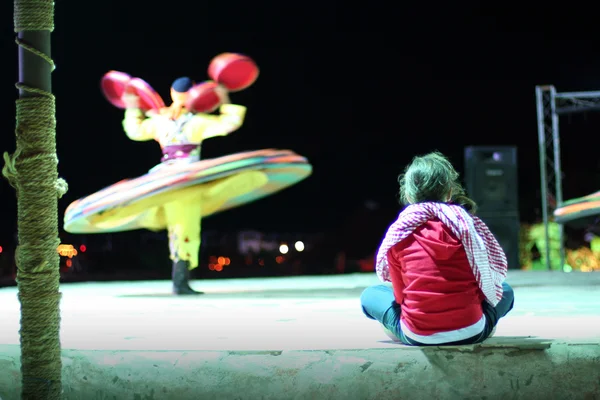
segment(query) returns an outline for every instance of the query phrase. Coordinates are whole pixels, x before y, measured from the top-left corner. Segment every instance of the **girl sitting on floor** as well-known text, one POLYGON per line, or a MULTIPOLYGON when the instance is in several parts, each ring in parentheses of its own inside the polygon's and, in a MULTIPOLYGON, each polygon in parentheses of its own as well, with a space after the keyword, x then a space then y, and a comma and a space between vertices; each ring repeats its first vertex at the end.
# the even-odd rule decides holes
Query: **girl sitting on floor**
POLYGON ((415 158, 399 179, 401 201, 408 205, 389 228, 377 254, 376 273, 383 282, 391 282, 392 286, 380 285, 366 288, 361 296, 362 309, 367 317, 379 321, 392 339, 407 345, 425 346, 430 345, 458 345, 479 343, 491 336, 499 320, 513 308, 514 297, 512 288, 504 282, 507 272, 507 261, 504 252, 486 225, 474 214, 477 204, 466 196, 458 180, 459 176, 448 159, 438 152, 415 158))

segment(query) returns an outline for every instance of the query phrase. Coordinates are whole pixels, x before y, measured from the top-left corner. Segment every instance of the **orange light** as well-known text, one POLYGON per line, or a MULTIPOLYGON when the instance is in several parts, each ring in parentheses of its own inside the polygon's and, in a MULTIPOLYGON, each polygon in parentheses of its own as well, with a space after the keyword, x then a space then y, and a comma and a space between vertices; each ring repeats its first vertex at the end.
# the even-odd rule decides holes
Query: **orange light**
POLYGON ((220 256, 219 258, 218 256, 217 262, 222 265, 226 264, 225 263, 225 257, 220 256))
POLYGON ((80 244, 80 250, 81 252, 85 252, 87 249, 86 245, 82 244, 81 246, 80 244))
POLYGON ((223 266, 221 264, 217 264, 214 266, 214 270, 218 272, 221 272, 223 270, 223 266))
POLYGON ((66 265, 68 268, 72 267, 72 261, 71 259, 67 259, 66 261, 66 265))
POLYGON ((58 246, 57 250, 60 255, 63 256, 70 258, 77 255, 77 250, 71 245, 62 244, 58 246))

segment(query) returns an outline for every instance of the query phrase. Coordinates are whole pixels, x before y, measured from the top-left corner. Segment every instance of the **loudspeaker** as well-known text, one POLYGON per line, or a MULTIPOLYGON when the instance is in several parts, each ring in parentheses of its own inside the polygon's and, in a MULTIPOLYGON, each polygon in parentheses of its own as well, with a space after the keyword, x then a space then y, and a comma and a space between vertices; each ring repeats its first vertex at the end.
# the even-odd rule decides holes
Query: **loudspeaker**
POLYGON ((503 215, 499 214, 493 215, 481 213, 477 213, 477 215, 488 227, 495 237, 506 254, 508 266, 509 269, 521 269, 519 242, 520 240, 520 221, 518 216, 512 215, 503 215))
POLYGON ((473 146, 465 148, 465 186, 467 193, 478 205, 477 215, 484 221, 496 238, 506 254, 509 268, 515 269, 521 268, 520 261, 519 239, 520 225, 518 201, 517 162, 517 147, 487 147, 473 146))
POLYGON ((479 212, 499 212, 518 213, 517 155, 517 147, 485 147, 473 146, 465 148, 465 163, 464 174, 467 193, 478 205, 479 212))

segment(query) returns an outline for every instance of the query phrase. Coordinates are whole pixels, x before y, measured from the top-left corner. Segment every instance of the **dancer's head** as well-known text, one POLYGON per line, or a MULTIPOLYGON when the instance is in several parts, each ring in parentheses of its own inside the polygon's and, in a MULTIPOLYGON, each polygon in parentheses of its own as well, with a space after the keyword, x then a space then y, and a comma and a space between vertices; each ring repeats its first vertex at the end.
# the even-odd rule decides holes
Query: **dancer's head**
POLYGON ((172 83, 170 91, 172 102, 171 106, 166 109, 167 114, 171 119, 176 120, 181 114, 187 99, 188 92, 194 84, 190 78, 186 77, 182 77, 177 79, 172 83))
POLYGON ((423 202, 449 202, 458 204, 462 206, 470 212, 475 212, 476 206, 475 202, 466 196, 465 192, 459 181, 459 175, 454 168, 449 160, 439 152, 433 152, 426 155, 415 157, 405 170, 399 177, 400 191, 400 199, 405 204, 411 204, 423 202))
POLYGON ((186 77, 180 77, 173 82, 171 86, 171 96, 173 103, 180 105, 184 104, 186 99, 188 90, 191 89, 194 83, 190 78, 186 77))

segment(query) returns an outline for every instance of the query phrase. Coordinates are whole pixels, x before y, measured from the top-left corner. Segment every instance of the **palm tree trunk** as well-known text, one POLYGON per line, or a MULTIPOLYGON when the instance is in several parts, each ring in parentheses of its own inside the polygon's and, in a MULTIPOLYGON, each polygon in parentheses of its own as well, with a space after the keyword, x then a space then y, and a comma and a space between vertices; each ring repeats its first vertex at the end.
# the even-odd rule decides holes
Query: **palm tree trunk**
POLYGON ((55 101, 51 91, 51 75, 54 65, 50 57, 50 39, 54 24, 54 0, 14 0, 14 20, 19 50, 19 98, 16 103, 16 151, 13 155, 4 154, 5 163, 3 174, 16 190, 18 206, 18 245, 16 255, 18 294, 21 305, 21 320, 20 339, 21 347, 22 399, 60 399, 62 391, 61 378, 62 363, 59 331, 60 325, 59 258, 57 247, 60 242, 58 236, 58 199, 66 190, 66 183, 58 177, 56 147, 55 101))

